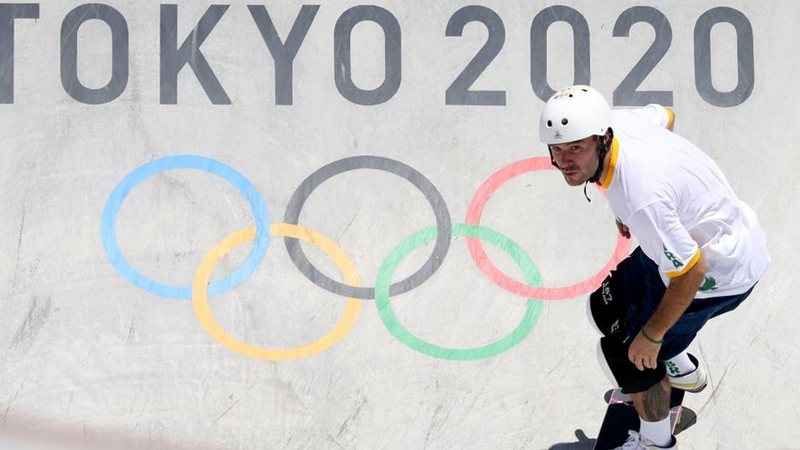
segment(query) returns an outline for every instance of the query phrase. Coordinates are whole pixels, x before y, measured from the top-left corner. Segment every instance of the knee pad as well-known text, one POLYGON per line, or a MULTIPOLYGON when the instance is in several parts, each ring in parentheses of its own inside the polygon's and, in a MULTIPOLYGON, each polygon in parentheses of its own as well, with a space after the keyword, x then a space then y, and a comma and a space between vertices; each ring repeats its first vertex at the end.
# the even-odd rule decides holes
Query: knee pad
POLYGON ((603 335, 603 333, 596 321, 592 312, 592 300, 591 296, 586 299, 586 312, 587 318, 590 324, 594 330, 598 332, 598 334, 603 335))
POLYGON ((611 383, 614 387, 621 387, 619 382, 614 375, 606 359, 602 346, 602 339, 597 341, 596 351, 596 355, 600 368, 603 373, 611 383))
POLYGON ((661 381, 666 375, 666 367, 664 361, 659 361, 655 369, 645 369, 641 371, 628 359, 628 352, 630 341, 624 341, 615 337, 602 337, 599 342, 597 348, 597 356, 603 371, 613 384, 622 388, 622 392, 629 394, 645 391, 661 381))
POLYGON ((623 332, 623 324, 625 316, 625 306, 622 299, 615 298, 613 286, 610 274, 603 282, 598 289, 591 293, 587 301, 586 308, 587 316, 594 329, 604 336, 614 336, 623 332))

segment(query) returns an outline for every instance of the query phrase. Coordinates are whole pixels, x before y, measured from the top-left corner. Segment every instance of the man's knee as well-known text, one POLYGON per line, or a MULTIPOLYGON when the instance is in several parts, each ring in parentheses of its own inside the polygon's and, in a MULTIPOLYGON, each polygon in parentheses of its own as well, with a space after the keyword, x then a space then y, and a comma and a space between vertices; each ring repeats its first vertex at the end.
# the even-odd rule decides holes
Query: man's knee
POLYGON ((641 371, 628 359, 629 342, 625 342, 615 337, 602 337, 599 342, 597 348, 597 355, 601 368, 613 383, 622 388, 622 393, 635 393, 645 391, 662 380, 666 375, 666 368, 664 362, 660 361, 655 369, 645 369, 641 371))
POLYGON ((623 332, 623 323, 625 315, 625 311, 622 299, 614 292, 610 274, 595 291, 591 293, 587 301, 586 309, 588 320, 595 330, 604 336, 612 336, 617 335, 623 332))

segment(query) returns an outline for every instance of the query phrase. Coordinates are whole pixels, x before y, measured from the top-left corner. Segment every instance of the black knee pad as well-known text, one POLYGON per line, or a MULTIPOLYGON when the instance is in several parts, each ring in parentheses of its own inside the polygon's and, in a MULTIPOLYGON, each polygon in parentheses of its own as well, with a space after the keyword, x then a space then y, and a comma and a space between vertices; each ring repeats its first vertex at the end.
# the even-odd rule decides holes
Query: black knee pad
POLYGON ((645 391, 660 382, 666 375, 666 367, 664 362, 658 361, 656 369, 650 369, 646 368, 640 372, 628 358, 628 352, 631 340, 624 341, 614 336, 601 338, 599 348, 607 364, 606 368, 613 376, 623 393, 635 393, 645 391))
POLYGON ((590 294, 587 306, 587 315, 590 321, 601 334, 605 336, 615 336, 624 334, 624 321, 626 312, 623 298, 619 294, 615 288, 617 283, 613 282, 611 274, 605 279, 597 290, 590 294))
POLYGON ((624 259, 604 280, 598 289, 590 295, 588 309, 590 318, 604 336, 612 336, 623 335, 637 332, 641 325, 638 318, 649 316, 642 308, 645 299, 651 296, 654 283, 661 287, 662 292, 656 296, 660 299, 663 294, 663 285, 659 276, 657 267, 637 248, 631 256, 624 259))

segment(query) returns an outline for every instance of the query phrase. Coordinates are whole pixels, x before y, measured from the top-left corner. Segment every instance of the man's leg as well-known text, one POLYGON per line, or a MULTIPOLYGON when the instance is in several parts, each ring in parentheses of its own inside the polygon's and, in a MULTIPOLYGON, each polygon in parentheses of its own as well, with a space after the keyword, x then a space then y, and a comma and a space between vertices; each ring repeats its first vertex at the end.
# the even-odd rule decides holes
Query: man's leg
POLYGON ((672 443, 672 436, 669 416, 670 410, 671 386, 668 377, 665 376, 662 380, 645 391, 631 394, 634 406, 641 420, 640 429, 640 433, 656 445, 666 446, 672 443))
POLYGON ((667 378, 665 376, 661 381, 642 392, 632 393, 631 396, 635 407, 640 417, 650 422, 656 422, 664 419, 669 416, 670 404, 670 397, 671 387, 667 378))
POLYGON ((669 380, 673 387, 691 392, 701 392, 707 384, 707 377, 698 360, 686 350, 699 332, 709 320, 736 309, 750 294, 755 287, 751 287, 748 291, 737 295, 700 299, 695 299, 686 312, 665 336, 659 356, 659 360, 666 360, 669 380))
POLYGON ((672 435, 669 416, 671 393, 671 386, 667 377, 665 364, 661 360, 655 369, 645 369, 640 371, 627 357, 630 339, 622 340, 617 336, 604 336, 600 341, 598 348, 598 357, 601 365, 621 389, 623 393, 630 394, 635 408, 640 418, 640 429, 638 434, 641 438, 641 442, 648 442, 649 448, 673 448, 676 442, 672 435))
POLYGON ((622 388, 624 393, 643 392, 662 381, 666 374, 666 368, 663 362, 655 369, 638 370, 628 358, 628 350, 632 337, 630 322, 637 320, 643 308, 653 301, 645 300, 654 295, 660 297, 665 289, 659 275, 657 266, 644 255, 639 247, 630 256, 622 261, 589 297, 587 304, 587 314, 589 321, 602 336, 598 346, 598 361, 613 383, 622 388), (651 293, 653 286, 662 290, 651 293))
POLYGON ((656 445, 665 448, 670 448, 676 443, 671 434, 669 418, 670 387, 664 362, 660 361, 657 368, 640 371, 628 358, 628 349, 631 341, 628 323, 631 319, 636 318, 645 304, 645 297, 652 295, 659 296, 662 292, 650 293, 649 285, 663 286, 657 273, 657 268, 650 267, 644 259, 635 253, 624 261, 606 278, 599 288, 591 294, 587 306, 588 319, 603 336, 598 344, 598 360, 601 366, 614 384, 622 388, 623 393, 630 394, 641 421, 640 435, 656 445), (654 278, 654 284, 644 281, 649 277, 654 278))

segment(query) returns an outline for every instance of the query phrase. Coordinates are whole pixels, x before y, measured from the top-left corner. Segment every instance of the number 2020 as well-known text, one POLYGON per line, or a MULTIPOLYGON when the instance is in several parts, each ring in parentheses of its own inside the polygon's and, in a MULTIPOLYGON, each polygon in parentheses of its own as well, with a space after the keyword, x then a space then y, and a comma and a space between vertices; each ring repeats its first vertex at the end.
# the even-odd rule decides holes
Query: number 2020
MULTIPOLYGON (((699 16, 694 29, 694 79, 698 93, 706 102, 719 107, 731 107, 743 103, 752 93, 754 80, 753 31, 749 20, 740 11, 727 7, 716 7, 699 16), (738 81, 736 87, 728 92, 721 92, 713 86, 711 74, 711 28, 718 23, 729 23, 736 31, 738 81)), ((651 103, 673 105, 673 91, 646 91, 637 89, 667 53, 672 42, 672 29, 665 15, 654 7, 636 6, 624 11, 618 18, 613 29, 613 37, 628 37, 633 25, 640 22, 649 24, 655 31, 655 40, 613 92, 613 104, 621 106, 639 106, 651 103)), ((473 91, 470 87, 499 53, 505 41, 505 29, 501 18, 489 8, 474 5, 461 8, 450 18, 445 36, 461 36, 466 23, 481 22, 489 32, 487 41, 446 91, 446 105, 506 105, 505 91, 473 91)), ((565 22, 572 28, 573 36, 574 78, 575 84, 590 84, 590 37, 588 23, 581 13, 572 8, 559 5, 544 9, 533 19, 530 35, 530 79, 533 90, 540 99, 546 100, 555 92, 547 80, 547 30, 555 22, 565 22)))

